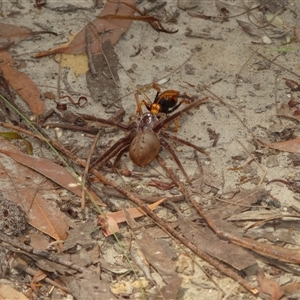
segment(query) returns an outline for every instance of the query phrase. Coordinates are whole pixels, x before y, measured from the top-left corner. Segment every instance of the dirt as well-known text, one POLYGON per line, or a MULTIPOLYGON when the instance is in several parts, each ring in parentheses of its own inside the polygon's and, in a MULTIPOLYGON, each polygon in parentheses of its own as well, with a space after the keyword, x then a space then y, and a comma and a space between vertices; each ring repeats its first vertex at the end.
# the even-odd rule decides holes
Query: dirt
MULTIPOLYGON (((36 59, 35 54, 66 42, 102 11, 94 7, 94 1, 48 1, 47 6, 40 9, 34 8, 34 1, 1 2, 2 23, 22 25, 39 31, 38 23, 56 32, 57 36, 39 36, 21 42, 9 50, 20 70, 29 75, 43 93, 49 92, 58 93, 58 81, 63 95, 68 88, 63 81, 65 77, 76 95, 85 95, 89 104, 82 109, 68 104, 68 110, 77 113, 93 115, 100 118, 110 118, 121 104, 126 113, 123 120, 128 121, 136 112, 135 92, 154 82, 161 82, 162 90, 173 89, 197 98, 208 96, 206 104, 180 117, 177 136, 204 148, 210 156, 200 155, 205 177, 204 199, 202 203, 206 207, 218 197, 242 190, 252 189, 260 185, 265 187, 273 201, 266 209, 294 213, 300 210, 298 191, 283 183, 277 182, 267 183, 274 179, 299 180, 299 167, 295 162, 297 157, 290 153, 263 147, 256 140, 267 142, 282 141, 293 131, 293 137, 299 136, 298 123, 292 119, 277 117, 278 110, 282 104, 287 104, 293 98, 298 101, 300 92, 291 92, 283 77, 300 82, 299 25, 296 16, 300 16, 300 1, 280 2, 286 4, 285 9, 278 6, 278 1, 269 1, 272 5, 266 11, 253 9, 248 17, 245 8, 259 5, 261 1, 224 1, 224 5, 232 17, 228 19, 222 17, 213 1, 167 1, 166 5, 150 13, 161 19, 166 29, 179 31, 172 34, 156 31, 146 22, 134 21, 128 30, 113 47, 119 61, 118 80, 110 85, 112 92, 109 100, 105 94, 98 98, 90 93, 85 74, 88 69, 85 55, 58 55, 36 59), (261 19, 274 8, 281 12, 275 20, 284 22, 280 28, 270 25, 264 27, 261 19), (60 13, 55 8, 66 7, 71 4, 82 9, 60 13), (249 28, 242 28, 236 20, 249 23, 249 28), (123 98, 111 107, 101 105, 114 102, 118 97, 123 98), (198 13, 198 17, 187 14, 198 13), (287 43, 292 38, 292 43, 287 43)), ((216 285, 206 277, 204 270, 209 266, 197 257, 186 259, 181 249, 175 248, 179 274, 183 279, 178 299, 256 299, 230 279, 219 274, 211 268, 216 285)), ((179 194, 177 187, 164 192, 148 185, 151 176, 164 181, 169 181, 155 161, 145 169, 134 166, 126 154, 122 159, 122 166, 126 166, 129 170, 141 174, 138 179, 111 174, 107 175, 139 195, 163 196, 179 194)), ((47 133, 66 146, 78 150, 76 154, 85 158, 92 143, 92 138, 83 134, 61 129, 58 137, 50 128, 47 133)), ((176 152, 190 178, 198 179, 199 169, 195 162, 193 149, 182 145, 176 145, 176 152)), ((267 274, 281 284, 297 281, 299 272, 283 272, 258 260, 258 264, 267 270, 267 274)), ((294 220, 289 226, 269 226, 267 230, 279 235, 291 235, 296 245, 300 244, 299 222, 294 220)), ((102 257, 111 263, 119 263, 121 255, 116 249, 112 240, 106 241, 101 236, 101 250, 106 250, 102 257)), ((112 131, 101 137, 99 146, 110 144, 123 135, 112 131)), ((163 151, 161 155, 184 181, 182 174, 167 152, 163 151)), ((137 7, 150 9, 163 1, 140 1, 137 7)), ((129 202, 124 205, 124 201, 112 196, 111 201, 120 209, 131 206, 129 202)), ((137 298, 141 297, 132 292, 132 281, 124 294, 137 298)), ((148 89, 144 93, 151 99, 155 99, 156 89, 148 89)), ((54 101, 45 99, 46 109, 57 108, 54 101)), ((18 105, 30 115, 28 107, 18 98, 18 105)), ((162 207, 157 213, 168 218, 169 212, 162 207)), ((122 226, 122 234, 128 239, 128 227, 122 226)), ((256 284, 255 274, 247 278, 250 283, 256 284)), ((34 147, 34 155, 41 156, 40 147, 34 147)), ((47 148, 41 152, 47 157, 53 157, 47 148)), ((16 276, 16 280, 22 287, 22 280, 16 276)), ((80 198, 73 202, 80 205, 80 198)), ((111 286, 117 290, 115 281, 111 286)), ((183 203, 181 209, 187 209, 183 203)), ((170 131, 175 126, 171 124, 170 131)))

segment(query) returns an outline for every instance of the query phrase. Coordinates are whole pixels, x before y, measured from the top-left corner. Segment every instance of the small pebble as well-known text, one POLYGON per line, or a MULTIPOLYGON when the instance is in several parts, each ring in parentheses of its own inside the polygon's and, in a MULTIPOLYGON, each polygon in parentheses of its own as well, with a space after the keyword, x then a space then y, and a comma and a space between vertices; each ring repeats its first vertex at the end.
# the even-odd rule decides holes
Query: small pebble
POLYGON ((262 39, 263 43, 267 45, 271 44, 272 42, 270 38, 266 36, 263 36, 262 39))
POLYGON ((178 4, 177 4, 179 8, 183 10, 190 9, 197 7, 199 3, 199 0, 178 0, 178 4))
POLYGON ((267 158, 266 162, 266 166, 269 168, 277 167, 279 164, 277 157, 277 155, 271 155, 267 158))

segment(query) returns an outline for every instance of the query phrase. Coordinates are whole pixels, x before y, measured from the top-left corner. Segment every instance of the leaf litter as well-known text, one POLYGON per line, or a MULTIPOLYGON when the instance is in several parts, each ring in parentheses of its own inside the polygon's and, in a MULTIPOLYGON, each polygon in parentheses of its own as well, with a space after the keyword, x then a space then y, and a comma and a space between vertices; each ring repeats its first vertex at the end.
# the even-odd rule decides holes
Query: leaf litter
POLYGON ((28 105, 33 113, 37 116, 41 115, 45 109, 45 103, 41 98, 41 94, 39 90, 29 76, 24 73, 19 71, 14 68, 14 61, 11 55, 6 51, 0 51, 0 68, 2 71, 3 75, 8 82, 11 86, 21 97, 28 105))
MULTIPOLYGON (((115 15, 116 14, 129 15, 127 16, 133 15, 133 10, 129 7, 121 3, 115 2, 107 2, 100 14, 96 19, 89 23, 82 29, 76 35, 71 42, 64 46, 61 46, 47 51, 41 52, 36 55, 37 57, 41 57, 61 53, 70 53, 74 54, 85 53, 86 45, 86 31, 90 29, 91 39, 91 47, 90 49, 92 54, 97 53, 101 53, 102 51, 101 43, 103 43, 108 40, 109 40, 112 45, 116 43, 119 39, 123 33, 127 31, 132 22, 131 20, 107 19, 101 19, 101 16, 103 16, 111 14, 115 15), (101 37, 103 33, 103 38, 98 38, 101 37)), ((130 0, 125 2, 128 4, 134 4, 135 0, 130 0)))
POLYGON ((22 207, 28 216, 28 223, 57 240, 66 240, 68 227, 64 220, 64 217, 55 202, 48 200, 50 195, 50 190, 54 197, 56 193, 51 182, 44 180, 44 177, 26 167, 24 167, 8 158, 3 153, 9 154, 13 153, 22 155, 19 149, 4 139, 2 137, 1 144, 1 181, 2 193, 6 198, 10 199, 22 207))
MULTIPOLYGON (((158 217, 161 211, 155 214, 147 207, 139 201, 139 194, 135 195, 108 179, 100 173, 94 172, 102 183, 116 188, 139 206, 150 216, 176 238, 182 242, 193 251, 198 254, 203 252, 212 254, 216 258, 223 261, 239 270, 245 271, 245 268, 251 266, 256 262, 251 254, 236 245, 267 256, 272 256, 276 259, 282 261, 292 261, 298 263, 299 258, 296 250, 262 243, 242 236, 241 231, 236 228, 227 218, 235 214, 238 214, 249 209, 254 209, 262 203, 267 196, 264 189, 259 189, 254 192, 250 189, 245 192, 238 191, 240 197, 234 197, 224 204, 223 199, 217 199, 217 204, 209 206, 209 212, 200 210, 198 212, 203 218, 211 229, 203 228, 202 224, 203 220, 198 217, 190 221, 177 210, 177 217, 178 225, 176 222, 171 225, 165 224, 163 219, 158 217), (233 247, 224 253, 219 253, 211 250, 220 249, 224 249, 224 245, 233 247), (235 256, 241 255, 238 262, 232 260, 228 254, 231 250, 235 256), (179 233, 189 238, 187 240, 180 236, 176 230, 180 231, 179 233), (205 235, 208 241, 203 244, 204 238, 205 235), (232 243, 227 244, 222 239, 224 239, 232 243), (221 241, 213 232, 213 230, 221 239, 221 241), (246 198, 245 202, 241 201, 246 198)), ((90 253, 100 251, 95 245, 90 245, 97 229, 88 221, 77 226, 74 225, 65 244, 65 250, 67 255, 78 264, 82 264, 90 268, 80 275, 72 278, 68 276, 61 277, 66 284, 72 289, 73 295, 79 299, 94 299, 101 297, 108 299, 115 299, 108 287, 112 280, 98 281, 99 275, 91 264, 92 260, 90 253), (82 234, 85 235, 86 240, 75 239, 82 234), (70 250, 76 251, 76 254, 72 254, 70 250), (83 244, 87 244, 86 250, 83 244), (99 287, 95 290, 95 286, 99 287)), ((168 255, 167 250, 160 247, 156 237, 149 235, 151 231, 144 228, 143 222, 139 223, 134 222, 127 209, 123 210, 129 224, 131 224, 131 229, 134 234, 134 244, 138 244, 143 251, 143 255, 150 263, 164 278, 167 284, 160 290, 162 298, 175 298, 182 280, 174 270, 174 264, 168 255), (157 257, 156 252, 163 256, 157 257)), ((104 47, 104 43, 99 42, 100 47, 94 49, 92 45, 96 42, 96 38, 93 34, 91 23, 87 23, 71 44, 44 52, 37 55, 47 55, 51 53, 60 53, 66 51, 74 51, 91 52, 90 60, 98 62, 100 57, 104 61, 107 54, 102 53, 102 58, 98 54, 99 48, 104 47), (88 43, 86 37, 87 28, 90 29, 91 39, 88 43), (91 47, 88 51, 85 46, 89 43, 91 47)), ((58 171, 58 166, 45 159, 33 159, 16 151, 5 150, 7 155, 9 153, 25 165, 30 166, 36 171, 67 188, 67 181, 72 180, 67 171, 62 172, 60 176, 56 176, 58 171)), ((266 294, 273 300, 280 299, 282 292, 278 284, 276 285, 273 280, 269 281, 263 273, 259 272, 257 277, 261 292, 266 294)), ((273 148, 282 151, 290 151, 297 148, 297 139, 272 143, 261 143, 266 147, 273 148)), ((218 269, 226 272, 224 273, 240 282, 247 289, 255 295, 256 289, 250 286, 242 279, 224 269, 222 265, 203 254, 199 255, 208 261, 218 269)), ((139 18, 127 16, 120 8, 121 13, 116 17, 110 16, 109 13, 103 15, 102 21, 113 22, 129 21, 139 18)), ((189 195, 189 191, 183 188, 180 182, 170 176, 172 180, 183 195, 185 199, 197 209, 197 205, 189 195)), ((273 15, 267 14, 268 26, 274 24, 281 28, 281 17, 276 16, 276 12, 272 12, 273 15)), ((218 2, 219 7, 218 11, 224 13, 227 22, 233 7, 218 2), (226 11, 222 8, 226 6, 226 11)), ((113 72, 108 76, 111 84, 107 84, 108 89, 117 88, 118 80, 114 81, 111 77, 118 78, 118 72, 113 72)), ((212 186, 212 182, 202 182, 201 188, 205 187, 212 194, 218 189, 212 186)), ((27 101, 35 115, 40 115, 44 108, 39 107, 35 108, 34 102, 27 101)), ((124 286, 126 296, 131 295, 134 287, 128 280, 124 286)), ((90 88, 91 92, 96 99, 102 98, 106 101, 107 94, 101 94, 90 88)), ((38 192, 30 197, 35 199, 42 187, 44 190, 44 182, 35 188, 38 192)), ((88 86, 92 86, 96 87, 100 79, 93 81, 88 80, 88 86)), ((37 287, 36 283, 40 281, 38 277, 37 279, 31 282, 33 290, 37 291, 37 287)), ((285 36, 286 32, 278 32, 278 30, 272 38, 279 38, 280 36, 285 36)), ((146 278, 151 282, 151 269, 145 273, 146 278)), ((81 194, 81 189, 76 187, 73 190, 77 196, 81 194)), ((113 59, 108 59, 105 67, 112 66, 113 59)), ((90 77, 92 80, 95 74, 92 70, 92 64, 90 64, 90 77)), ((140 286, 141 289, 148 287, 141 279, 140 286)), ((140 17, 150 20, 146 13, 142 13, 140 17)), ((112 42, 107 53, 112 53, 113 49, 111 46, 116 42, 112 42)), ((120 233, 126 235, 123 226, 120 233)), ((112 2, 107 2, 105 8, 110 6, 112 2)), ((115 93, 113 98, 119 98, 119 94, 115 93)), ((13 178, 13 183, 18 182, 18 179, 13 178)), ((118 34, 117 40, 120 36, 120 31, 116 30, 118 34)), ((38 265, 43 269, 41 260, 38 265)), ((247 9, 247 15, 252 11, 247 9)), ((108 275, 102 273, 103 278, 108 275)), ((137 256, 131 259, 138 260, 137 256)), ((262 12, 265 10, 258 10, 257 12, 262 12)), ((117 61, 113 69, 116 69, 117 61)), ((100 22, 96 25, 101 27, 100 22)), ((52 271, 59 267, 55 266, 52 271)), ((239 167, 234 166, 237 171, 239 167)), ((109 237, 105 242, 109 242, 109 237)), ((104 42, 104 33, 102 38, 104 42)), ((73 161, 79 162, 79 159, 73 161)), ((19 167, 15 166, 18 171, 19 167)), ((120 7, 124 6, 120 3, 120 7)), ((259 161, 254 159, 256 163, 259 161)), ((168 172, 168 168, 164 169, 168 172)), ((267 222, 267 218, 263 221, 267 222)), ((132 252, 132 256, 136 255, 132 252)), ((103 266, 105 264, 102 259, 103 266)), ((145 269, 144 265, 141 269, 145 269)), ((43 228, 38 228, 42 231, 43 228)), ((244 224, 241 225, 245 228, 244 224)))
POLYGON ((0 50, 3 50, 8 48, 13 45, 14 45, 23 40, 36 35, 43 34, 56 34, 51 31, 34 31, 30 29, 23 26, 19 26, 10 24, 0 23, 0 50))

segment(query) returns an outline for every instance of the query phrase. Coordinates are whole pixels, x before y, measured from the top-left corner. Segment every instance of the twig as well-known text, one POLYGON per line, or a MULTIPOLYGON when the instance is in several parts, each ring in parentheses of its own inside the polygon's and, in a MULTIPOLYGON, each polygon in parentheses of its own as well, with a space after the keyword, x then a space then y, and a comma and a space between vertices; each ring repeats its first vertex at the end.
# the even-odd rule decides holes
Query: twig
POLYGON ((58 71, 57 84, 57 92, 58 102, 60 102, 61 96, 61 89, 60 85, 61 77, 61 66, 62 58, 62 54, 60 54, 59 65, 58 71))
POLYGON ((210 93, 215 97, 224 105, 229 109, 231 113, 233 113, 242 124, 248 131, 252 136, 255 141, 258 141, 256 137, 249 127, 248 127, 238 114, 236 113, 234 109, 230 109, 230 107, 234 107, 233 106, 227 103, 214 93, 210 90, 208 88, 204 87, 204 89, 210 93))
MULTIPOLYGON (((20 263, 18 263, 12 266, 16 269, 32 276, 35 276, 40 271, 37 271, 27 266, 20 263)), ((71 290, 65 287, 64 287, 53 280, 47 277, 43 279, 48 283, 58 288, 63 290, 68 293, 71 294, 72 292, 71 290)))
POLYGON ((190 249, 196 254, 203 259, 213 266, 222 273, 232 278, 241 284, 246 289, 253 294, 258 294, 258 291, 245 280, 237 274, 226 267, 221 263, 196 247, 183 236, 180 233, 167 223, 161 219, 152 211, 145 204, 145 203, 138 198, 133 196, 129 191, 122 187, 118 185, 113 181, 109 179, 104 176, 99 172, 97 170, 93 170, 93 174, 100 180, 105 184, 113 187, 125 195, 133 202, 136 204, 151 218, 160 226, 166 230, 175 238, 182 242, 186 246, 190 249))
MULTIPOLYGON (((68 74, 65 70, 63 77, 62 75, 62 80, 65 86, 65 90, 70 94, 73 96, 76 95, 78 95, 78 92, 75 92, 71 86, 68 81, 68 74)), ((88 96, 87 94, 86 96, 88 96)))
MULTIPOLYGON (((105 186, 102 188, 102 192, 107 195, 113 197, 123 198, 126 199, 127 197, 123 194, 115 189, 111 187, 107 186, 105 186)), ((147 203, 154 203, 162 198, 159 196, 145 196, 136 194, 132 193, 135 197, 139 197, 139 199, 147 203)), ((166 201, 165 199, 164 203, 171 202, 179 202, 184 201, 184 196, 182 195, 177 195, 179 196, 167 197, 166 196, 166 201)))
POLYGON ((238 142, 244 149, 252 159, 256 162, 259 167, 263 172, 263 174, 262 178, 261 178, 259 183, 258 186, 260 186, 264 180, 267 173, 267 172, 258 161, 248 150, 239 140, 237 140, 238 142))
MULTIPOLYGON (((83 173, 82 176, 82 185, 85 186, 86 181, 86 177, 88 173, 89 168, 92 155, 93 154, 96 147, 96 146, 101 134, 101 133, 100 129, 94 139, 93 143, 88 154, 88 155, 85 168, 83 173)), ((84 209, 85 205, 85 189, 82 189, 82 194, 81 209, 84 209)))
POLYGON ((238 78, 246 66, 249 62, 255 55, 258 50, 258 48, 247 60, 243 65, 241 69, 239 71, 235 76, 234 94, 235 98, 237 98, 237 82, 238 78))
POLYGON ((65 259, 57 255, 51 254, 45 251, 38 250, 12 239, 6 235, 2 233, 0 233, 0 241, 8 244, 14 247, 13 251, 10 247, 10 250, 16 253, 22 253, 22 251, 27 252, 25 253, 36 255, 40 257, 42 257, 56 263, 60 264, 77 271, 83 274, 84 270, 85 269, 77 265, 72 262, 65 259))
POLYGON ((35 134, 30 131, 25 129, 18 126, 12 125, 4 122, 0 122, 0 126, 4 127, 5 128, 12 129, 33 137, 43 141, 47 141, 47 138, 43 137, 42 137, 39 135, 35 134))
POLYGON ((68 130, 79 131, 81 131, 86 132, 91 134, 95 134, 99 131, 97 128, 93 127, 85 127, 74 125, 69 124, 55 123, 46 123, 41 125, 42 128, 60 128, 68 130))

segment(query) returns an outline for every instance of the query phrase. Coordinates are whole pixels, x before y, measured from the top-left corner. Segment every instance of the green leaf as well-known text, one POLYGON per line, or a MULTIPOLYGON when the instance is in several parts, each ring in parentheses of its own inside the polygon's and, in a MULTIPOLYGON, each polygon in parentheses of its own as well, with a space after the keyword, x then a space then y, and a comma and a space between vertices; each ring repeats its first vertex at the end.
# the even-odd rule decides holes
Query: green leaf
POLYGON ((31 155, 33 154, 33 149, 32 145, 29 141, 24 138, 19 134, 15 132, 0 132, 0 136, 1 136, 8 139, 19 139, 23 140, 23 142, 26 148, 27 153, 31 155))
POLYGON ((0 136, 4 137, 8 139, 23 139, 23 137, 19 134, 15 132, 0 132, 0 136))
POLYGON ((23 138, 23 141, 26 148, 27 153, 30 155, 34 154, 33 153, 33 147, 31 143, 27 140, 23 138))

